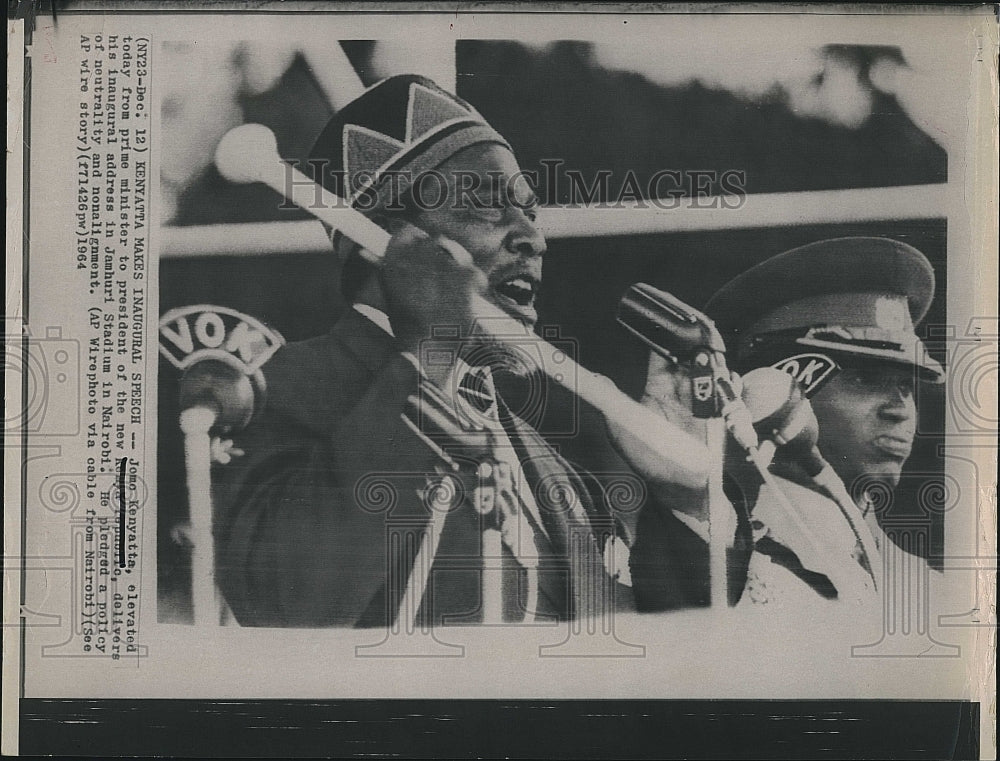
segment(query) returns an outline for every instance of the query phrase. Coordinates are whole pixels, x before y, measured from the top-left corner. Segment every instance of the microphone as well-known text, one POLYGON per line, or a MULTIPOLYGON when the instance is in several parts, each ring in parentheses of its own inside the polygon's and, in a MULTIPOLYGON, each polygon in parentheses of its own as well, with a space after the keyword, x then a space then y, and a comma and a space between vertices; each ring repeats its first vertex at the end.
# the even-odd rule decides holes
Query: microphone
POLYGON ((696 418, 707 419, 706 436, 710 454, 718 447, 719 457, 712 457, 708 480, 709 556, 710 597, 713 606, 724 606, 728 600, 728 548, 734 517, 723 487, 723 449, 727 430, 752 459, 756 458, 758 440, 749 415, 736 389, 725 361, 726 343, 711 319, 673 296, 644 283, 635 283, 626 291, 619 303, 616 321, 670 363, 688 365, 692 395, 691 410, 696 418))
POLYGON ((202 407, 214 412, 213 427, 222 432, 241 430, 251 421, 259 394, 263 392, 256 389, 249 376, 229 365, 216 360, 204 360, 193 365, 182 377, 180 384, 180 404, 182 411, 202 407))
MULTIPOLYGON (((840 478, 818 449, 819 424, 802 386, 790 373, 771 367, 761 367, 743 375, 743 399, 764 442, 760 446, 761 455, 766 446, 770 449, 769 457, 773 457, 778 447, 782 448, 835 503, 854 534, 856 558, 869 575, 876 590, 882 587, 877 544, 840 478)), ((786 512, 814 549, 819 546, 805 522, 800 519, 793 505, 786 503, 786 512)), ((767 468, 762 456, 759 469, 765 483, 769 481, 767 468)), ((851 588, 849 579, 840 584, 831 576, 837 589, 843 591, 851 588)))
POLYGON ((244 429, 265 401, 266 385, 261 368, 285 342, 282 335, 254 318, 229 308, 211 305, 193 305, 172 310, 163 315, 159 323, 160 353, 175 367, 183 373, 180 383, 180 403, 182 415, 191 410, 204 410, 202 423, 218 433, 227 433, 244 429))
POLYGON ((790 374, 771 367, 762 367, 751 371, 743 376, 743 400, 750 413, 754 427, 762 438, 774 448, 780 447, 805 469, 810 478, 816 479, 829 465, 817 448, 819 425, 811 405, 796 380, 790 374))
POLYGON ((620 300, 616 319, 625 328, 666 359, 679 362, 692 362, 701 351, 724 356, 727 348, 713 321, 705 315, 672 295, 644 283, 636 283, 629 288, 620 300))
POLYGON ((213 460, 211 434, 227 434, 245 427, 264 403, 265 383, 261 368, 284 343, 283 337, 256 319, 229 308, 210 305, 193 305, 170 310, 161 317, 159 324, 159 351, 172 365, 184 374, 180 383, 180 427, 184 435, 184 456, 191 540, 192 605, 196 624, 218 624, 223 606, 215 581, 215 552, 214 543, 211 464, 213 460))
POLYGON ((758 440, 744 405, 734 386, 725 362, 726 345, 714 322, 706 315, 670 294, 643 283, 635 283, 627 290, 620 301, 616 318, 623 327, 668 361, 690 364, 694 370, 692 378, 692 411, 696 417, 707 418, 722 415, 732 436, 744 450, 751 451, 757 447, 758 440))

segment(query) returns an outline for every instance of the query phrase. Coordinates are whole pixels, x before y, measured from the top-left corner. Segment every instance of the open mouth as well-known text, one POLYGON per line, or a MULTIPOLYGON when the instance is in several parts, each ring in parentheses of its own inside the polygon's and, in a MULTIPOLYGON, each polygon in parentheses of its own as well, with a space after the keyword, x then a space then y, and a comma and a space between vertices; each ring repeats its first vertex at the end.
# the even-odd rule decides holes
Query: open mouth
POLYGON ((508 311, 533 323, 537 317, 534 307, 534 303, 539 287, 539 282, 532 276, 523 273, 519 273, 506 278, 492 286, 496 302, 508 311))
POLYGON ((500 295, 523 307, 532 305, 537 292, 537 283, 531 278, 522 275, 518 275, 507 279, 494 286, 494 290, 500 295))

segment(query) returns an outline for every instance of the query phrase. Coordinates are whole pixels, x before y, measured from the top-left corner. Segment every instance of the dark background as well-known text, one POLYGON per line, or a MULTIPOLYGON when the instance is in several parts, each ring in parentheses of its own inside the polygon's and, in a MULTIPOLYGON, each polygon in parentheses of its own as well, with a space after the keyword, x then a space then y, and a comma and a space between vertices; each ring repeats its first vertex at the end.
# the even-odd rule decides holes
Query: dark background
MULTIPOLYGON (((659 169, 744 171, 749 193, 892 186, 944 182, 947 176, 945 151, 916 127, 892 96, 875 91, 871 116, 856 129, 797 115, 779 86, 752 103, 724 90, 707 88, 697 81, 670 89, 635 74, 606 71, 595 64, 588 43, 561 42, 539 51, 515 43, 462 41, 457 46, 458 94, 468 100, 512 143, 523 169, 542 170, 542 159, 560 159, 589 178, 600 169, 612 170, 612 196, 629 169, 642 180, 659 169)), ((647 353, 613 321, 618 298, 631 283, 646 281, 699 308, 721 284, 752 265, 789 248, 824 238, 848 235, 881 235, 908 242, 929 256, 938 276, 938 292, 920 333, 946 323, 946 224, 944 218, 633 236, 549 240, 539 324, 557 326, 561 336, 574 341, 583 366, 613 378, 628 393, 640 391, 647 353)), ((169 259, 160 261, 160 312, 187 304, 210 303, 235 308, 264 320, 292 341, 326 332, 343 310, 337 265, 332 255, 319 255, 169 259)), ((169 537, 170 528, 187 517, 181 441, 177 425, 177 371, 161 362, 158 509, 160 619, 184 621, 188 613, 188 557, 169 537)), ((246 122, 263 122, 275 131, 284 158, 302 158, 332 112, 303 59, 298 58, 272 90, 240 99, 246 122)), ((304 211, 279 209, 280 198, 262 185, 233 186, 209 167, 181 194, 173 225, 308 219, 304 211)), ((944 468, 937 446, 943 443, 944 389, 920 388, 921 430, 907 472, 893 509, 916 510, 916 491, 944 468)), ((863 85, 868 65, 879 57, 900 55, 896 49, 830 47, 827 54, 855 62, 863 85)), ((366 84, 370 84, 371 42, 342 43, 366 84)), ((931 514, 931 559, 942 551, 944 526, 940 511, 931 514)), ((567 200, 540 185, 541 201, 548 204, 567 200)), ((572 455, 574 441, 560 443, 572 455)))

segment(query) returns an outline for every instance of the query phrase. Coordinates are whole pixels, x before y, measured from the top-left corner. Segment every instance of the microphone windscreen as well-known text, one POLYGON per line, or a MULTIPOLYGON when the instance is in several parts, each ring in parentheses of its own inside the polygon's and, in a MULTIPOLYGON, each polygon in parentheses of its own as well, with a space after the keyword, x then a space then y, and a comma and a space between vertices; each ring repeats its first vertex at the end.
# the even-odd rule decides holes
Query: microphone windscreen
POLYGON ((244 428, 251 421, 255 404, 255 391, 249 375, 222 361, 207 359, 197 362, 188 368, 181 380, 180 387, 180 405, 182 410, 198 407, 206 407, 216 412, 215 428, 227 432, 244 428))
POLYGON ((237 430, 246 426, 254 413, 264 406, 266 383, 261 367, 285 344, 280 333, 252 317, 230 308, 216 305, 200 304, 175 308, 162 315, 159 325, 161 355, 183 373, 180 390, 182 410, 199 406, 213 409, 217 416, 215 428, 227 431, 237 430))
POLYGON ((809 476, 813 477, 825 467, 826 463, 816 446, 819 432, 817 420, 811 404, 805 397, 796 380, 788 373, 765 366, 749 372, 742 377, 744 402, 749 410, 755 426, 762 437, 775 441, 786 455, 803 466, 809 476))
POLYGON ((755 424, 765 420, 778 412, 793 400, 795 379, 789 374, 770 367, 761 367, 753 370, 742 376, 743 387, 742 396, 755 424))
POLYGON ((660 354, 681 361, 689 361, 698 351, 706 349, 725 354, 725 345, 713 322, 706 316, 670 294, 643 283, 636 283, 629 288, 620 301, 616 320, 634 335, 660 354))

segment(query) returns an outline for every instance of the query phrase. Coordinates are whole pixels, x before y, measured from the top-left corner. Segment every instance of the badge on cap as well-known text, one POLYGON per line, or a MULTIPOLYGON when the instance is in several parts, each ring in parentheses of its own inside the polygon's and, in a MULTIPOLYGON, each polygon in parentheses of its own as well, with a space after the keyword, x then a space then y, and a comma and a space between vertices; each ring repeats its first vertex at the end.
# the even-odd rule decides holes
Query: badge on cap
POLYGON ((773 364, 772 367, 786 373, 790 374, 800 385, 806 398, 810 398, 826 384, 840 368, 838 364, 828 356, 817 353, 804 353, 785 358, 773 364))

